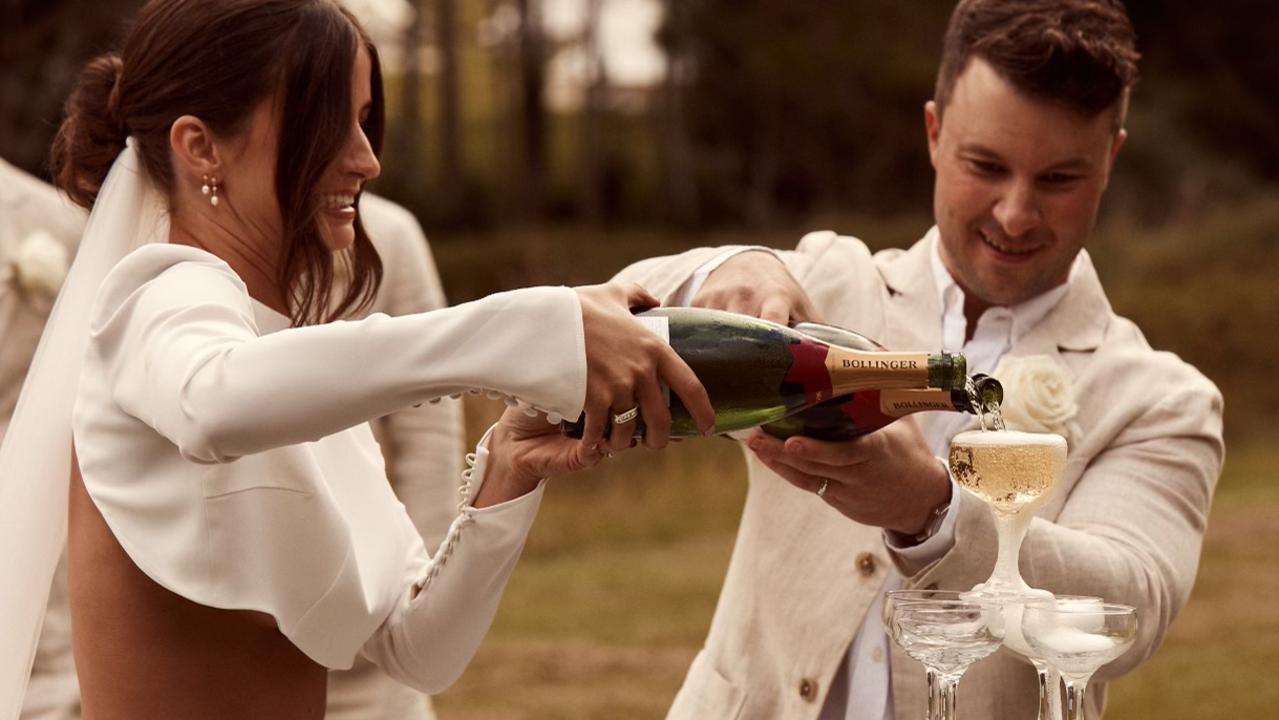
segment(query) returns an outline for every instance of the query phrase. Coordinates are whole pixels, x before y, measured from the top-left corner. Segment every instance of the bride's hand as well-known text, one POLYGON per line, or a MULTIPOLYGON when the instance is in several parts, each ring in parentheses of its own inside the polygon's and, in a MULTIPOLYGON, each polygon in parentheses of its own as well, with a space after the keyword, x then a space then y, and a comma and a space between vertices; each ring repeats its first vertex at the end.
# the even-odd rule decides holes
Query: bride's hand
MULTIPOLYGON (((582 308, 588 374, 584 425, 581 444, 591 449, 601 442, 615 415, 637 407, 645 423, 645 444, 652 448, 665 447, 669 437, 671 418, 662 387, 663 383, 679 397, 699 429, 706 434, 714 429, 714 413, 705 390, 687 364, 659 337, 641 327, 631 315, 631 308, 657 307, 659 301, 636 283, 614 283, 576 288, 582 308)), ((607 446, 615 451, 630 446, 636 419, 613 426, 607 446)))
POLYGON ((489 453, 487 472, 474 506, 478 508, 500 503, 520 496, 533 490, 542 478, 572 473, 594 466, 606 455, 606 451, 563 435, 556 424, 549 423, 544 415, 529 416, 517 408, 507 408, 494 428, 488 443, 489 453))

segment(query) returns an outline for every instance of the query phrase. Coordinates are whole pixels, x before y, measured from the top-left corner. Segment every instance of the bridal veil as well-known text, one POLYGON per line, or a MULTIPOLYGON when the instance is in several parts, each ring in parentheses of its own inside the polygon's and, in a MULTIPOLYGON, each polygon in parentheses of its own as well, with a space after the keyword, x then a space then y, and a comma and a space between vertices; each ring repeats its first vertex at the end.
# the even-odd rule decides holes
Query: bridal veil
POLYGON ((168 242, 168 201, 147 176, 133 140, 129 139, 112 167, 96 199, 76 255, 41 338, 0 451, 0 720, 19 717, 54 573, 65 545, 72 437, 71 414, 88 337, 87 322, 101 282, 114 265, 136 247, 149 242, 168 242))

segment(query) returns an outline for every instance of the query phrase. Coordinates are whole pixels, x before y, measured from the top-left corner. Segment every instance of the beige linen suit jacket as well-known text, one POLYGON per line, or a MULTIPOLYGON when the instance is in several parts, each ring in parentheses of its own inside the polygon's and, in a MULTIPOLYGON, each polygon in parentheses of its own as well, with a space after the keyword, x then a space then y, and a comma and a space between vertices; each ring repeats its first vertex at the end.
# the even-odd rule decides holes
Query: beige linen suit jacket
MULTIPOLYGON (((75 253, 87 215, 49 185, 0 159, 0 440, 5 434, 25 377, 56 295, 56 287, 33 288, 22 281, 22 247, 40 232, 61 246, 68 264, 75 253)), ((79 690, 72 657, 65 565, 60 565, 51 587, 47 615, 43 626, 22 713, 23 720, 68 720, 79 716, 79 690)))
MULTIPOLYGON (((1029 584, 1059 593, 1096 595, 1139 608, 1140 631, 1135 645, 1124 657, 1099 672, 1090 688, 1088 718, 1101 717, 1106 682, 1132 669, 1156 650, 1193 586, 1211 499, 1223 460, 1222 397, 1210 381, 1174 355, 1152 350, 1136 326, 1113 312, 1087 255, 1062 302, 1011 348, 1011 355, 1047 355, 1072 376, 1079 410, 1069 434, 1069 456, 1062 482, 1052 501, 1038 512, 1023 546, 1019 564, 1029 584)), ((736 543, 705 646, 696 657, 667 717, 673 720, 811 720, 818 716, 831 682, 892 563, 906 578, 906 586, 965 590, 990 576, 997 545, 992 517, 982 502, 961 502, 953 549, 926 567, 911 565, 886 548, 880 528, 861 526, 775 475, 747 453, 749 488, 736 543)), ((858 239, 814 232, 783 258, 828 322, 858 330, 900 349, 935 349, 941 346, 941 306, 931 272, 928 243, 872 254, 858 239)), ((961 685, 963 713, 976 718, 1031 718, 1036 714, 1035 671, 1022 657, 1003 649, 970 668, 961 685)), ((667 300, 715 248, 637 263, 620 274, 667 300)), ((894 648, 890 662, 896 718, 911 720, 925 715, 923 668, 894 648)))
POLYGON ((17 265, 21 246, 39 232, 45 234, 62 246, 69 264, 76 249, 87 215, 61 195, 51 186, 0 159, 0 341, 0 438, 2 438, 14 409, 21 386, 47 319, 56 291, 31 290, 23 285, 17 265))
MULTIPOLYGON (((371 424, 385 459, 392 486, 431 552, 440 545, 457 511, 457 491, 465 449, 461 402, 447 399, 396 412, 371 424)), ((366 193, 361 197, 361 219, 382 260, 384 271, 383 283, 370 311, 396 316, 447 307, 442 284, 426 238, 418 221, 408 210, 385 199, 366 193)), ((427 720, 435 717, 427 696, 391 678, 362 656, 350 670, 329 672, 327 720, 427 720)))

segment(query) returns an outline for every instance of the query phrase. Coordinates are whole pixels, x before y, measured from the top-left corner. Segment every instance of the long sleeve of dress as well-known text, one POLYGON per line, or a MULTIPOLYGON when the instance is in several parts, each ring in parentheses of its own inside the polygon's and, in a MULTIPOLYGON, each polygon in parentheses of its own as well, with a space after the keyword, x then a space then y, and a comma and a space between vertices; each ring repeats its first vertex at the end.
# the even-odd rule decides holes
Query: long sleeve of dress
POLYGON ((457 515, 437 552, 424 564, 422 554, 411 550, 405 566, 406 580, 411 581, 386 620, 361 651, 397 680, 428 693, 437 693, 453 683, 472 658, 497 611, 503 589, 517 561, 543 495, 544 483, 527 495, 499 505, 477 509, 468 504, 477 494, 487 466, 487 434, 467 460, 473 466, 463 472, 467 480, 457 515))
POLYGON ((473 388, 510 394, 537 408, 568 417, 577 417, 584 402, 585 355, 577 294, 566 288, 533 288, 498 294, 453 308, 395 318, 377 314, 364 320, 298 328, 259 337, 251 303, 238 278, 219 260, 199 250, 170 245, 145 248, 123 261, 107 280, 98 307, 110 312, 95 318, 91 339, 111 361, 107 369, 118 405, 175 443, 186 458, 201 462, 224 462, 269 448, 311 441, 416 403, 473 388), (153 277, 141 286, 122 277, 137 273, 153 277), (140 356, 112 351, 119 346, 142 348, 140 356), (155 264, 173 266, 158 273, 155 264))

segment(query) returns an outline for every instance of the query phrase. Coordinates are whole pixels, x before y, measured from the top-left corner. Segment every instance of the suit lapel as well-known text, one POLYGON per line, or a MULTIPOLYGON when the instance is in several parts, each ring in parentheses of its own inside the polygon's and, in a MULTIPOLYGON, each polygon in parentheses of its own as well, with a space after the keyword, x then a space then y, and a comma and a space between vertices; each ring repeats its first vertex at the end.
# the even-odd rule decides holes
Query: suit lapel
POLYGON ((1112 311, 1090 257, 1086 250, 1081 250, 1081 261, 1067 293, 1057 305, 1033 328, 1014 344, 1009 354, 1019 356, 1042 354, 1058 357, 1060 352, 1090 352, 1099 347, 1111 320, 1112 311))
POLYGON ((930 245, 935 229, 907 250, 890 250, 875 254, 875 259, 887 290, 883 343, 894 349, 935 351, 942 346, 941 305, 931 267, 930 245))
MULTIPOLYGON (((941 303, 933 276, 930 255, 934 229, 907 251, 884 251, 874 256, 887 289, 888 297, 883 340, 889 347, 907 349, 933 349, 941 347, 941 303)), ((1088 352, 1099 346, 1109 324, 1112 311, 1087 250, 1081 250, 1081 262, 1067 294, 1039 323, 1015 343, 1009 354, 1020 356, 1042 354, 1057 356, 1059 351, 1088 352)))

